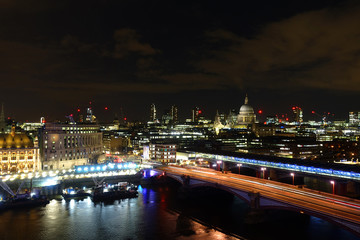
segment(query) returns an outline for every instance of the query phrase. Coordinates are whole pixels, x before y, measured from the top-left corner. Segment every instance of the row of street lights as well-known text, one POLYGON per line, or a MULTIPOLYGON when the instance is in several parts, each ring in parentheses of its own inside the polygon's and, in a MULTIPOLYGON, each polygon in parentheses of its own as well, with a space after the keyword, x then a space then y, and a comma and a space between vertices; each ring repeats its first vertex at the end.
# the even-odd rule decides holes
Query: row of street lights
MULTIPOLYGON (((335 194, 335 181, 331 180, 330 183, 332 186, 333 197, 335 194)), ((292 178, 292 184, 295 185, 295 175, 294 173, 290 173, 290 175, 292 178)), ((262 175, 263 175, 263 179, 265 179, 265 173, 266 169, 265 167, 261 167, 262 175)), ((220 164, 223 162, 221 161, 217 161, 218 170, 220 170, 220 164)), ((239 173, 240 175, 240 171, 242 164, 238 163, 240 164, 237 164, 237 165, 239 169, 239 173)))

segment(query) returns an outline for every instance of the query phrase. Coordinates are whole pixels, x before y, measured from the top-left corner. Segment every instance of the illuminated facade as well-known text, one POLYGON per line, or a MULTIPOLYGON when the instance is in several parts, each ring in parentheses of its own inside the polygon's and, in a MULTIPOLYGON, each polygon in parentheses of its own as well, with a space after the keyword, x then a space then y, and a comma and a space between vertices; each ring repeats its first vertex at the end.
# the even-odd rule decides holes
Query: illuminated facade
POLYGON ((28 137, 25 133, 15 133, 15 128, 13 127, 10 134, 0 134, 0 155, 1 163, 0 168, 1 174, 21 173, 25 173, 37 171, 41 169, 40 154, 37 139, 34 141, 28 137))
POLYGON ((218 112, 219 111, 217 111, 214 122, 213 126, 215 130, 216 135, 218 135, 220 130, 220 129, 224 128, 224 126, 221 122, 221 118, 218 112))
POLYGON ((171 108, 171 112, 170 112, 172 119, 172 123, 174 124, 178 123, 178 107, 175 105, 174 104, 171 108))
POLYGON ((155 122, 156 120, 156 108, 154 102, 152 105, 151 103, 150 110, 150 120, 151 122, 155 122))
POLYGON ((298 124, 302 123, 303 121, 303 112, 302 108, 301 108, 297 106, 296 107, 292 107, 292 109, 294 116, 294 122, 298 124))
POLYGON ((192 122, 197 123, 198 123, 200 116, 202 113, 202 112, 199 107, 195 107, 192 111, 192 122))
POLYGON ((247 125, 255 123, 256 119, 256 116, 253 109, 249 104, 248 106, 248 97, 246 94, 244 105, 241 106, 239 113, 237 117, 237 125, 247 125))
POLYGON ((102 134, 99 130, 99 126, 90 124, 66 124, 46 123, 42 130, 41 139, 41 153, 43 164, 43 170, 51 170, 70 169, 77 165, 87 164, 90 162, 95 162, 98 157, 102 154, 103 147, 102 134))
POLYGON ((176 161, 176 151, 177 147, 176 144, 158 143, 151 143, 149 146, 150 154, 150 158, 156 161, 162 162, 165 163, 175 163, 176 161))
POLYGON ((353 126, 358 126, 360 122, 360 112, 358 111, 354 112, 349 112, 349 124, 353 126))

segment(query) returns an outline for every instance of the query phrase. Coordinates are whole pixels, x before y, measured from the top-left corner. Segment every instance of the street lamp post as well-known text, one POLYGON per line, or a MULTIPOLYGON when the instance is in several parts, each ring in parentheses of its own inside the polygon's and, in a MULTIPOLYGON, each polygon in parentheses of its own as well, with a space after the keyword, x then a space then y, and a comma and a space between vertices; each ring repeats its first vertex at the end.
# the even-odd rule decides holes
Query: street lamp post
POLYGON ((261 168, 261 170, 263 173, 263 179, 265 179, 265 172, 266 168, 261 168))
POLYGON ((333 200, 334 202, 335 188, 335 181, 331 180, 330 183, 332 184, 333 196, 333 200))
POLYGON ((220 172, 220 164, 223 162, 221 161, 217 161, 218 172, 219 170, 220 172))
POLYGON ((239 168, 239 175, 240 173, 240 166, 241 168, 242 164, 237 164, 237 165, 239 168))
POLYGON ((292 177, 292 181, 293 185, 295 185, 294 182, 294 173, 290 173, 290 174, 292 177))

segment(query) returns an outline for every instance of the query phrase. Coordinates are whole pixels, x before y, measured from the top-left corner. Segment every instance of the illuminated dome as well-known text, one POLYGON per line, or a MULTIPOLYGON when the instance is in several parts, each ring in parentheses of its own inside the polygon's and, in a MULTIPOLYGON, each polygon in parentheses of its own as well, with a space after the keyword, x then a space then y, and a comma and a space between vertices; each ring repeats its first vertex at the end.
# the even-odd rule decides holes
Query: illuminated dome
POLYGON ((0 134, 0 148, 30 148, 34 147, 33 141, 25 134, 23 133, 13 133, 8 134, 0 134))
POLYGON ((239 113, 242 114, 240 113, 245 114, 245 113, 248 114, 254 114, 254 110, 253 109, 250 105, 246 104, 245 104, 241 106, 239 113))
POLYGON ((254 123, 256 119, 256 115, 254 113, 254 108, 249 105, 248 104, 248 98, 246 94, 244 105, 241 106, 237 119, 237 124, 241 125, 250 124, 254 123))

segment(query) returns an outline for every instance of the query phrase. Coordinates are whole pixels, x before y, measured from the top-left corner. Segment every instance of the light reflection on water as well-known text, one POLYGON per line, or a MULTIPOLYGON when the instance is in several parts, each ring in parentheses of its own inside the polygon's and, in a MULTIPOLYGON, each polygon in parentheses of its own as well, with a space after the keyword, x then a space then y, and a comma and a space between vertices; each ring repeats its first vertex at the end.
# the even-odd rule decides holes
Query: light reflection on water
POLYGON ((94 204, 89 197, 81 201, 52 200, 47 206, 28 210, 13 210, 0 213, 0 239, 77 239, 89 240, 94 239, 100 240, 121 239, 221 239, 236 239, 213 229, 209 228, 186 217, 181 216, 177 213, 166 210, 166 201, 160 197, 158 193, 152 189, 140 188, 140 193, 138 198, 116 201, 110 204, 94 204))
POLYGON ((0 213, 0 239, 38 239, 42 240, 63 239, 105 240, 118 239, 150 239, 203 240, 234 239, 236 238, 218 231, 188 217, 189 216, 203 221, 210 225, 214 225, 252 240, 273 239, 279 240, 286 239, 336 239, 356 240, 355 236, 323 220, 313 217, 308 218, 303 215, 297 216, 276 212, 267 216, 268 220, 264 223, 249 225, 244 224, 248 205, 236 198, 230 201, 218 199, 204 199, 200 198, 194 202, 184 203, 173 199, 177 192, 167 187, 155 189, 138 187, 139 198, 127 199, 105 204, 94 204, 89 198, 79 201, 52 200, 47 206, 26 210, 13 210, 0 213))

